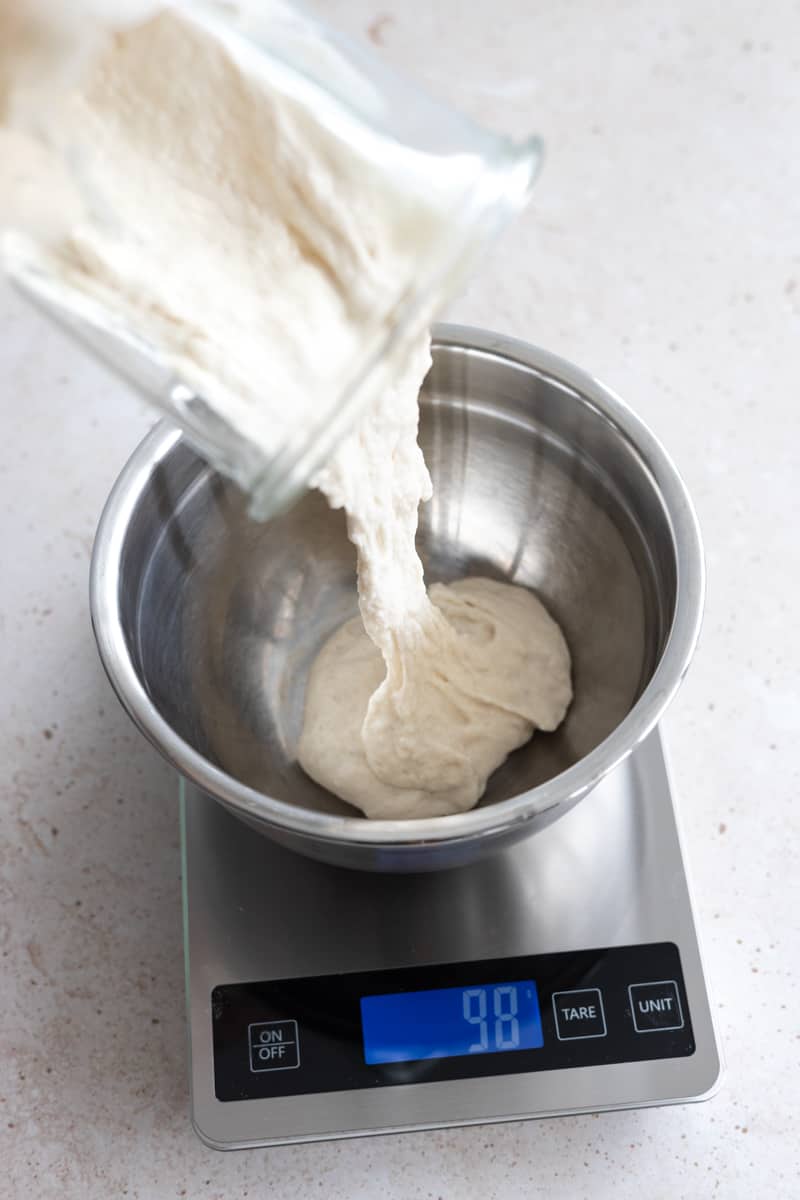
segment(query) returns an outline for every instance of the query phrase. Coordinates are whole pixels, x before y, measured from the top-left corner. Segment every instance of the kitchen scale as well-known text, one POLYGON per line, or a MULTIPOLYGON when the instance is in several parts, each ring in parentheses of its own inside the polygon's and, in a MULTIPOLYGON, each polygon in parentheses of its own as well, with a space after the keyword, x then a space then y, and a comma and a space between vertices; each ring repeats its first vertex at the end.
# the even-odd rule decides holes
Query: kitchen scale
POLYGON ((541 832, 473 866, 415 875, 371 874, 307 860, 260 836, 190 784, 182 784, 181 807, 186 961, 193 1124, 202 1141, 221 1150, 707 1099, 720 1077, 720 1059, 699 950, 668 773, 657 731, 575 808, 541 832))

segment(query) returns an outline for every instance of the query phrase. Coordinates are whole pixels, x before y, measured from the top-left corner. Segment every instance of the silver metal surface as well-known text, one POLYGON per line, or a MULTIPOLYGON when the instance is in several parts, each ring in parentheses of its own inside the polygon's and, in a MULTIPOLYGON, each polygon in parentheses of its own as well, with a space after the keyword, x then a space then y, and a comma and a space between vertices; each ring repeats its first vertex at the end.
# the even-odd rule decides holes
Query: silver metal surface
POLYGON ((657 731, 595 789, 592 799, 540 834, 462 870, 411 875, 380 875, 349 871, 295 856, 266 839, 254 838, 220 806, 189 786, 183 799, 184 889, 193 1118, 198 1134, 211 1145, 222 1148, 646 1105, 704 1098, 717 1086, 720 1064, 661 744, 657 731), (273 1099, 221 1103, 214 1098, 210 1000, 213 987, 223 984, 614 946, 671 940, 679 946, 697 1049, 691 1057, 273 1099))
POLYGON ((434 498, 421 512, 419 544, 429 582, 482 573, 535 588, 565 631, 573 659, 575 700, 559 732, 536 737, 494 774, 479 808, 456 816, 410 821, 368 821, 306 777, 295 761, 308 666, 328 634, 356 610, 354 559, 341 512, 332 512, 318 494, 309 494, 287 514, 262 526, 249 520, 241 493, 205 465, 174 430, 156 429, 137 450, 115 486, 98 529, 92 565, 91 604, 99 650, 115 690, 138 725, 185 776, 274 839, 322 860, 376 870, 418 870, 463 864, 550 824, 579 800, 651 730, 676 690, 695 646, 702 609, 703 565, 696 522, 684 486, 661 447, 636 417, 596 380, 546 352, 481 331, 442 326, 435 331, 434 364, 421 397, 421 440, 434 482, 434 498))

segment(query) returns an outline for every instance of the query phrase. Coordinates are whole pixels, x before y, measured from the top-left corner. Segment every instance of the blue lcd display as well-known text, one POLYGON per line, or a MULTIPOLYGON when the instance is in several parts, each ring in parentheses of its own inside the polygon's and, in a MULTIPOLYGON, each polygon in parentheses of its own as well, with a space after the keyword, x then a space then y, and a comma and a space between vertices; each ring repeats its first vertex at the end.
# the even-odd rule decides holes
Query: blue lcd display
POLYGON ((360 999, 365 1062, 369 1065, 542 1048, 543 1038, 536 984, 531 980, 369 996, 360 999))

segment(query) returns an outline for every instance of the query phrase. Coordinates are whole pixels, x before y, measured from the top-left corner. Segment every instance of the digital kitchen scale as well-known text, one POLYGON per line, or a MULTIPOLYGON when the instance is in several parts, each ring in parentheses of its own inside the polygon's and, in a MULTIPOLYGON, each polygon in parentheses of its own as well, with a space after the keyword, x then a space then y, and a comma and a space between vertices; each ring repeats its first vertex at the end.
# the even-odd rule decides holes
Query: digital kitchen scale
POLYGON ((661 738, 656 731, 579 805, 543 831, 473 866, 412 876, 364 873, 316 863, 273 844, 187 783, 181 797, 185 932, 193 1123, 204 1143, 222 1149, 499 1121, 703 1099, 714 1093, 721 1072, 661 738))

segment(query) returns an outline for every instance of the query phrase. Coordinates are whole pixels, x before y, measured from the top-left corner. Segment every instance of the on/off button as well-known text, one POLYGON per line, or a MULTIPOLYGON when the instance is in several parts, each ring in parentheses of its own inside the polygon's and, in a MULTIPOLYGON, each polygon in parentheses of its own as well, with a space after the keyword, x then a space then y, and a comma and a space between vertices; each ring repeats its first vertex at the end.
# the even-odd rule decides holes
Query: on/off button
POLYGON ((300 1064, 299 1034, 296 1020, 287 1019, 278 1021, 255 1023, 248 1025, 250 1070, 255 1073, 298 1068, 300 1064))

